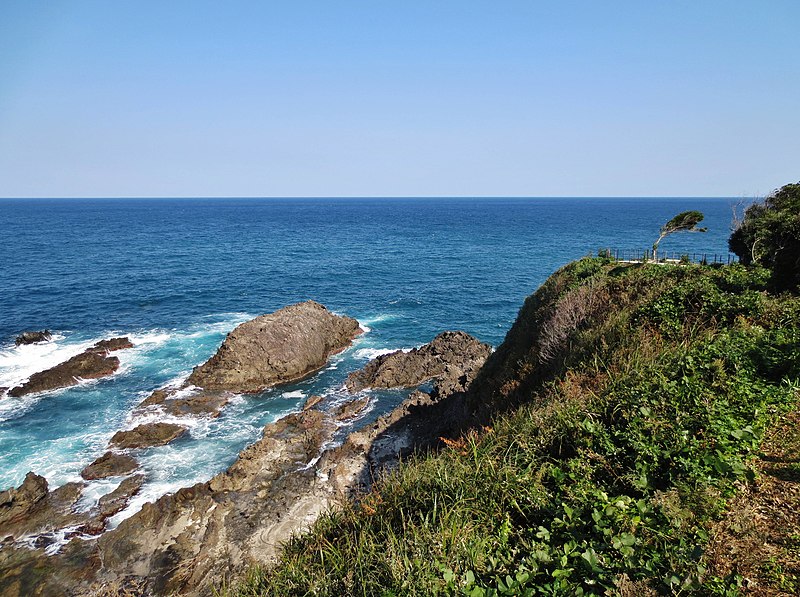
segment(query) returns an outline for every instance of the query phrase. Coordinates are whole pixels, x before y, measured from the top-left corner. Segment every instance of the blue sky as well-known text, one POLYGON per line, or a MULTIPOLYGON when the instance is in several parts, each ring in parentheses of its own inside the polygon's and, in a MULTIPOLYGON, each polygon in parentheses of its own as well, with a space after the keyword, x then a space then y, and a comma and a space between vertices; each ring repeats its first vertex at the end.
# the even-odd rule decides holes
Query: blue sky
POLYGON ((235 196, 757 196, 800 178, 800 4, 797 0, 516 2, 512 1, 216 2, 6 0, 0 4, 0 197, 235 196))

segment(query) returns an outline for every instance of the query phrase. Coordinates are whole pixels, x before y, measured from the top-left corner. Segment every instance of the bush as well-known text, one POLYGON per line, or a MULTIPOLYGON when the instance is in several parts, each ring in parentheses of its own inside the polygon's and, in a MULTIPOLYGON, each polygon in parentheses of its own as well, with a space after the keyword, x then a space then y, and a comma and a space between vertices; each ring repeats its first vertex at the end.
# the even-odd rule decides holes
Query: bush
POLYGON ((786 185, 774 192, 761 203, 755 203, 748 208, 740 225, 729 238, 729 249, 738 255, 742 263, 747 264, 758 263, 772 270, 772 284, 775 289, 797 291, 800 286, 800 183, 786 185))

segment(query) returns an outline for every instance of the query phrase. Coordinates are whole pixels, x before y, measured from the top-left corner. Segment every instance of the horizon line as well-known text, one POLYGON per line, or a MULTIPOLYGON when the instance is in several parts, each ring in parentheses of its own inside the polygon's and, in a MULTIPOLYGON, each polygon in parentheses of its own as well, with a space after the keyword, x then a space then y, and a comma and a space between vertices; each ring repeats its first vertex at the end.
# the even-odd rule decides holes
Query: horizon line
POLYGON ((144 200, 185 199, 200 199, 204 200, 227 199, 257 199, 282 200, 335 199, 348 200, 371 199, 518 199, 738 199, 742 200, 764 198, 760 195, 756 196, 730 195, 285 195, 241 195, 206 195, 145 196, 131 195, 109 196, 94 195, 90 196, 1 196, 0 200, 115 200, 138 199, 144 200))

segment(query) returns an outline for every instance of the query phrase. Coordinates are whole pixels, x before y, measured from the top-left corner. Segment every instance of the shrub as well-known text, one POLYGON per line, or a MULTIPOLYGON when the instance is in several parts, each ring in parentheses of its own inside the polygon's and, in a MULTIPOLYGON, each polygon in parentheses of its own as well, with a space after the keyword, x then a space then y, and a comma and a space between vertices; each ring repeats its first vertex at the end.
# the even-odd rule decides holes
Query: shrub
POLYGON ((745 211, 744 218, 729 239, 729 249, 737 255, 744 264, 758 263, 772 270, 772 285, 779 290, 797 290, 800 286, 800 183, 786 185, 775 191, 762 202, 753 204, 745 211))

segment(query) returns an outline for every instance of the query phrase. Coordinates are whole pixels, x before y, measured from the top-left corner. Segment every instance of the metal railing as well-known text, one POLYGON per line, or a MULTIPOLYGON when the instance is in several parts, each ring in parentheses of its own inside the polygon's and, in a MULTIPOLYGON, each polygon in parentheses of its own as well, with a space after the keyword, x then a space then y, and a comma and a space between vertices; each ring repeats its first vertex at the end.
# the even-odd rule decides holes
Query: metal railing
POLYGON ((723 264, 729 264, 738 262, 738 256, 730 253, 702 253, 694 252, 690 253, 684 252, 658 252, 654 254, 652 250, 630 250, 605 248, 598 251, 598 255, 621 262, 640 262, 668 263, 723 264))

